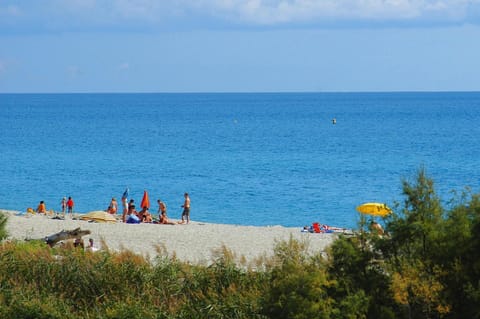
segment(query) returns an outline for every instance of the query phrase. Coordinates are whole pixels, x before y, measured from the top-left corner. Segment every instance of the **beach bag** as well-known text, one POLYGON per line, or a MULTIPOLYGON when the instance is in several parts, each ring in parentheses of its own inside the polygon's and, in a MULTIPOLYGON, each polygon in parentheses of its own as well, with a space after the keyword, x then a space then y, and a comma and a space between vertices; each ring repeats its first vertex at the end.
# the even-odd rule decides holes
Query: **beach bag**
POLYGON ((136 224, 140 223, 140 219, 135 215, 131 214, 132 215, 129 215, 126 221, 126 223, 132 224, 136 224))

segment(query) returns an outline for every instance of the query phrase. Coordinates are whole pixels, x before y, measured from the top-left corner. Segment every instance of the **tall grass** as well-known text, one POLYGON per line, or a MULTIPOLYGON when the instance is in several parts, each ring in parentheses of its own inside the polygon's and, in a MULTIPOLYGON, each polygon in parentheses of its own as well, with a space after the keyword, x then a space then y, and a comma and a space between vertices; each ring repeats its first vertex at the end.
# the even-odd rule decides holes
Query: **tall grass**
POLYGON ((220 257, 210 266, 199 266, 181 262, 174 258, 160 257, 152 264, 143 257, 128 251, 117 253, 107 251, 93 253, 73 248, 58 248, 52 249, 40 243, 30 242, 7 242, 0 245, 0 318, 180 318, 258 318, 259 308, 258 302, 265 280, 264 274, 238 268, 229 256, 220 257))

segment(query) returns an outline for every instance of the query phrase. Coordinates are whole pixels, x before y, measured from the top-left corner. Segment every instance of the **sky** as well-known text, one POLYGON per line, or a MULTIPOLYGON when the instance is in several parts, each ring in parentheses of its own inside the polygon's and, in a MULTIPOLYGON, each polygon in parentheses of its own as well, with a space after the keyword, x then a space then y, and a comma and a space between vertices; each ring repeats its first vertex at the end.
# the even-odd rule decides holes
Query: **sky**
POLYGON ((167 92, 347 92, 370 91, 480 91, 480 0, 149 0, 0 0, 0 93, 167 92))

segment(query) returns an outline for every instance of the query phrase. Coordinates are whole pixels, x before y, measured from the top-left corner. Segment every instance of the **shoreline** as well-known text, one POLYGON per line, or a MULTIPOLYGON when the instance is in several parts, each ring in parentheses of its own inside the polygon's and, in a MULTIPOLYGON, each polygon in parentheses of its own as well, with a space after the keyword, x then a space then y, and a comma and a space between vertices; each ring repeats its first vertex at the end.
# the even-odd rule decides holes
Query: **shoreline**
MULTIPOLYGON (((338 235, 334 233, 310 233, 302 232, 302 227, 264 226, 248 226, 224 224, 217 224, 191 221, 189 225, 183 224, 172 225, 150 224, 102 223, 69 218, 63 219, 55 219, 45 216, 26 214, 19 215, 17 211, 0 210, 8 216, 6 228, 8 235, 7 240, 41 239, 63 230, 72 230, 79 227, 83 230, 90 230, 91 234, 82 238, 86 245, 89 238, 93 239, 96 247, 102 249, 101 244, 105 243, 109 250, 114 251, 128 250, 152 260, 159 255, 174 257, 182 261, 197 264, 211 264, 219 252, 226 248, 233 252, 237 263, 241 261, 251 264, 260 258, 273 256, 275 246, 280 241, 287 241, 291 238, 306 242, 309 253, 323 252, 335 239, 338 235)), ((73 216, 82 216, 78 214, 73 216)))

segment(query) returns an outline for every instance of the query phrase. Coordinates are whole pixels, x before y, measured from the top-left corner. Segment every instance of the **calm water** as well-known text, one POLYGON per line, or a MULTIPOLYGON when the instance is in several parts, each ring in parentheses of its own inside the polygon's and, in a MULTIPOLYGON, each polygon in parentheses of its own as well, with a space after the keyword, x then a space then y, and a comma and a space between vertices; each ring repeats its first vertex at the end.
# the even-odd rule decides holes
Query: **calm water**
POLYGON ((415 178, 416 171, 423 165, 436 183, 439 194, 447 201, 452 189, 461 190, 468 185, 477 193, 480 185, 480 93, 368 93, 334 94, 320 93, 316 94, 62 94, 0 95, 0 152, 2 168, 0 172, 0 208, 22 210, 37 205, 40 200, 46 201, 47 209, 59 209, 62 196, 73 196, 79 213, 106 208, 111 197, 120 198, 125 188, 129 187, 131 197, 140 203, 144 188, 148 190, 152 203, 158 198, 166 201, 170 218, 180 218, 183 192, 191 193, 193 220, 234 224, 299 226, 316 221, 332 225, 350 227, 359 220, 354 206, 367 201, 379 201, 391 204, 401 199, 401 180, 415 178), (331 124, 334 117, 338 124, 331 124))

